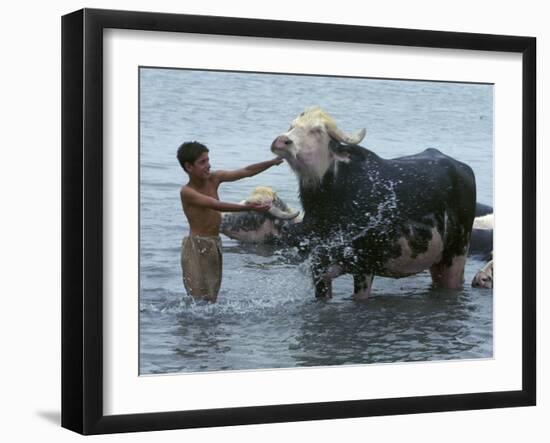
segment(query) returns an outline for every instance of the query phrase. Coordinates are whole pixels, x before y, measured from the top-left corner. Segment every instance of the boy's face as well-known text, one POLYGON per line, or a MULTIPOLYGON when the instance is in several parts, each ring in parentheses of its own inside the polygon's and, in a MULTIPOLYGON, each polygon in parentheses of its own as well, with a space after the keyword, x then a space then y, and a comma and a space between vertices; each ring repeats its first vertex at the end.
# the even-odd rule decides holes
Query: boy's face
POLYGON ((189 174, 197 178, 202 179, 207 179, 210 174, 210 166, 208 153, 204 152, 206 153, 201 154, 199 158, 196 159, 194 163, 186 163, 186 167, 189 174))

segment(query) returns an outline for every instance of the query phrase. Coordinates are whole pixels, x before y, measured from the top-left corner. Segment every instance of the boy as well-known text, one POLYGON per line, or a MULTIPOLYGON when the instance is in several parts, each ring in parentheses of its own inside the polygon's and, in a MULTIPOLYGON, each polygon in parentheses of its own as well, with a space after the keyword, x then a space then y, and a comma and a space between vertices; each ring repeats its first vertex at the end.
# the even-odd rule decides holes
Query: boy
POLYGON ((268 211, 271 205, 259 203, 242 205, 219 201, 218 188, 221 183, 234 181, 247 177, 251 177, 271 167, 282 163, 283 159, 278 157, 271 160, 247 166, 241 169, 230 171, 210 171, 208 148, 200 143, 196 142, 187 142, 178 147, 177 158, 180 164, 189 177, 189 182, 181 188, 180 195, 184 213, 188 220, 190 228, 189 236, 184 238, 182 243, 181 262, 184 285, 189 295, 212 302, 216 302, 222 278, 222 264, 221 241, 219 235, 219 229, 221 221, 221 212, 247 211, 252 210, 262 212, 268 211))

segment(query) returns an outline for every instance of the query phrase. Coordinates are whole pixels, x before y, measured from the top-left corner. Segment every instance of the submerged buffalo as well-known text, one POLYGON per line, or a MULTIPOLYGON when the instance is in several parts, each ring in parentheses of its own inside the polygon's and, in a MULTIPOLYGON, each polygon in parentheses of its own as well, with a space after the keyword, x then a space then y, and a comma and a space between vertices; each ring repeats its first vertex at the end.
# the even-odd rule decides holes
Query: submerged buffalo
POLYGON ((293 121, 289 131, 279 136, 273 141, 271 149, 275 154, 284 158, 297 175, 301 202, 305 213, 299 232, 307 234, 310 244, 311 268, 316 297, 328 297, 332 295, 332 279, 343 274, 352 274, 354 279, 354 297, 367 298, 371 291, 374 275, 400 278, 429 269, 435 286, 458 289, 463 283, 464 269, 476 207, 476 188, 474 174, 470 167, 434 149, 428 149, 418 154, 392 159, 384 159, 357 144, 364 138, 365 129, 354 136, 347 135, 338 128, 334 120, 318 106, 307 109, 293 121))
POLYGON ((300 213, 291 209, 271 188, 261 186, 254 189, 249 197, 240 204, 251 203, 267 203, 272 205, 268 212, 260 213, 254 211, 250 211, 234 213, 223 213, 220 231, 230 238, 247 243, 260 243, 273 242, 279 238, 283 229, 287 226, 301 221, 300 213))
POLYGON ((483 266, 481 270, 477 272, 472 281, 472 286, 481 288, 492 289, 493 287, 493 260, 491 260, 484 266, 483 266))
POLYGON ((493 289, 493 254, 492 250, 493 246, 493 239, 494 217, 492 213, 490 213, 474 219, 474 228, 472 232, 472 246, 474 243, 474 238, 477 237, 477 244, 480 257, 485 260, 489 260, 487 264, 482 267, 480 271, 477 272, 472 281, 472 286, 475 287, 493 289))

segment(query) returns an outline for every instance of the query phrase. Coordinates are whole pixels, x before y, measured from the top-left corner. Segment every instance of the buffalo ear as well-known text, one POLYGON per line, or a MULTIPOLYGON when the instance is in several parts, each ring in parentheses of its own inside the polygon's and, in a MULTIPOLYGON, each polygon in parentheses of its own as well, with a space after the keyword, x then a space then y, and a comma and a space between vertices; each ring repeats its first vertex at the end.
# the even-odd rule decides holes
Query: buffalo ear
POLYGON ((333 154, 334 159, 341 162, 348 163, 350 162, 350 157, 349 153, 342 152, 342 153, 333 154))
POLYGON ((336 161, 340 161, 346 163, 350 163, 350 154, 348 150, 346 150, 344 145, 335 140, 331 140, 329 145, 329 149, 333 157, 336 161))
POLYGON ((329 144, 329 149, 331 153, 336 153, 342 149, 343 145, 335 139, 331 138, 329 144))

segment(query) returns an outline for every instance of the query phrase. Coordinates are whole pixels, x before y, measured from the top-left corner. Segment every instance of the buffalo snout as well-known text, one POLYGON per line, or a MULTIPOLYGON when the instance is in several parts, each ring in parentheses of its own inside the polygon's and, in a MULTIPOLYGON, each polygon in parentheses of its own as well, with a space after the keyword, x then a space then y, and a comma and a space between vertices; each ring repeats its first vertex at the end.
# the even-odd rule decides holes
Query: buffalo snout
POLYGON ((279 135, 273 142, 271 148, 274 149, 284 149, 288 147, 288 146, 292 144, 292 140, 288 137, 285 135, 279 135))

